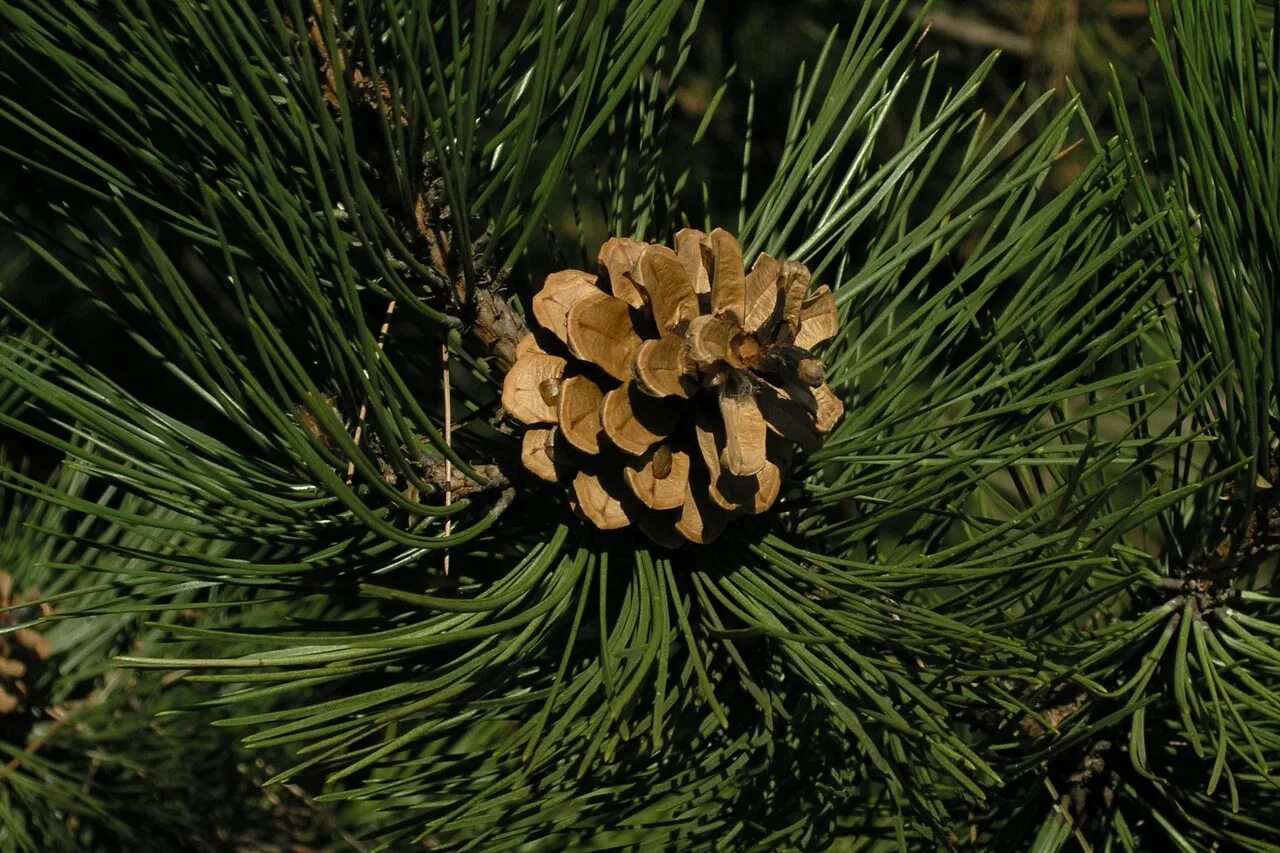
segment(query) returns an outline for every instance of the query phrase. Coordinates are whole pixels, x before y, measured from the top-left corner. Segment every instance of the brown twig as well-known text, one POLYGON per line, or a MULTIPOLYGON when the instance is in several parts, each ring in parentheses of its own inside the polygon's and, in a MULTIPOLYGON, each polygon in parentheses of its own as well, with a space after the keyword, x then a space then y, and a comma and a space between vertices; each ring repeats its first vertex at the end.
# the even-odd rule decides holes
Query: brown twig
POLYGON ((1079 0, 1042 0, 1034 5, 1027 29, 1037 47, 1038 61, 1047 73, 1047 87, 1058 91, 1064 87, 1067 79, 1074 75, 1078 67, 1078 39, 1080 27, 1080 15, 1079 0))
MULTIPOLYGON (((69 723, 79 709, 68 714, 60 714, 55 720, 38 738, 27 745, 23 752, 29 756, 34 755, 55 735, 69 723)), ((20 756, 14 758, 0 770, 0 782, 8 778, 16 768, 23 764, 20 756)))
POLYGON ((501 369, 508 370, 515 363, 517 345, 528 332, 528 327, 523 317, 515 312, 509 303, 493 289, 481 287, 474 293, 475 311, 474 334, 494 356, 501 369))
POLYGON ((472 465, 472 469, 488 482, 478 483, 453 468, 452 463, 445 459, 430 457, 422 462, 422 478, 443 488, 456 499, 476 494, 505 488, 510 484, 510 480, 498 465, 490 464, 472 465))
MULTIPOLYGON (((80 712, 102 700, 103 696, 123 677, 120 670, 112 670, 107 676, 102 686, 95 690, 82 700, 69 704, 64 708, 53 708, 48 711, 55 721, 36 739, 28 744, 23 751, 26 756, 33 756, 51 740, 59 732, 73 721, 80 712)), ((22 763, 22 756, 17 756, 0 769, 0 783, 8 778, 22 763)))
POLYGON ((471 332, 504 371, 514 365, 516 346, 529 331, 524 318, 516 312, 501 294, 501 271, 477 269, 474 282, 468 282, 462 270, 459 255, 461 251, 474 252, 488 237, 482 234, 475 246, 459 249, 453 238, 452 225, 442 198, 443 194, 440 178, 429 180, 415 202, 414 217, 419 232, 424 240, 431 266, 444 282, 450 286, 454 298, 472 322, 471 332))
MULTIPOLYGON (((1023 57, 1030 56, 1035 50, 1034 40, 1024 34, 1003 29, 975 19, 939 11, 931 11, 924 17, 923 22, 926 27, 959 42, 985 48, 996 49, 1023 57)), ((915 6, 912 14, 918 14, 923 11, 923 7, 915 6)))

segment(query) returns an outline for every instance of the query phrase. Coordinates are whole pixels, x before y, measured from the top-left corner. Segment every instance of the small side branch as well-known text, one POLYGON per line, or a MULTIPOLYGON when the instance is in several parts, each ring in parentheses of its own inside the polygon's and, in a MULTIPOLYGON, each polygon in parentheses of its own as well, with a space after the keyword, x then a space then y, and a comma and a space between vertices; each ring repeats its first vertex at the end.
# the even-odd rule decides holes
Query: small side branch
MULTIPOLYGON (((1031 56, 1035 50, 1034 40, 1024 34, 1000 28, 976 19, 932 10, 923 18, 926 32, 935 31, 956 41, 982 48, 993 49, 1023 57, 1031 56)), ((919 14, 924 7, 913 7, 913 13, 919 14)))
POLYGON ((474 334, 493 355, 503 370, 509 370, 515 362, 517 345, 528 332, 527 324, 522 316, 516 313, 509 303, 492 288, 477 288, 475 295, 475 319, 474 334))
POLYGON ((424 480, 436 484, 448 495, 455 499, 506 488, 511 484, 508 478, 497 465, 491 464, 472 465, 474 471, 486 479, 486 483, 478 483, 458 471, 454 470, 448 460, 432 457, 424 461, 422 475, 424 480))

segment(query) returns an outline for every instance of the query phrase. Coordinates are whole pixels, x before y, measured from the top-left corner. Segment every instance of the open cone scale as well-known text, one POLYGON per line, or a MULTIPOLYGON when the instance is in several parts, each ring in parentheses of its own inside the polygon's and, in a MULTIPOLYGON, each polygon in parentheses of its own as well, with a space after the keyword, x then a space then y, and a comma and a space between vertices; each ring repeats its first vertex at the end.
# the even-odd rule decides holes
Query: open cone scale
POLYGON ((747 273, 738 242, 721 228, 707 233, 687 228, 676 235, 675 248, 614 237, 601 246, 598 275, 572 269, 551 274, 532 302, 536 328, 517 348, 517 361, 504 380, 503 403, 507 413, 530 428, 522 441, 522 462, 538 478, 566 483, 577 511, 602 530, 635 526, 663 546, 712 542, 733 517, 766 512, 780 495, 782 478, 793 444, 810 451, 843 415, 843 404, 825 382, 813 349, 838 331, 836 304, 829 287, 810 289, 811 273, 801 264, 761 255, 747 273))

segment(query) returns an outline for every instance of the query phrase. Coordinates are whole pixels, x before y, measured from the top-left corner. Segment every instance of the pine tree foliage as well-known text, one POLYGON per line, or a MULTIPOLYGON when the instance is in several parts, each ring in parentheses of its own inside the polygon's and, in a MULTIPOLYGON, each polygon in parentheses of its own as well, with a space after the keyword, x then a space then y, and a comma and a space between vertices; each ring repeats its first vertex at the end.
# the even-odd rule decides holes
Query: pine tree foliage
MULTIPOLYGON (((410 0, 228 0, 9 2, 0 6, 0 161, 32 200, 0 215, 51 287, 67 285, 93 324, 114 328, 127 359, 100 360, 85 326, 49 317, 5 281, 0 393, 10 511, 3 560, 53 611, 50 698, 0 777, 0 833, 12 847, 157 845, 182 837, 259 846, 297 832, 280 800, 288 791, 328 843, 366 848, 562 849, 634 845, 688 849, 882 849, 974 846, 985 849, 1276 847, 1280 614, 1273 588, 1277 533, 1275 282, 1280 271, 1280 92, 1275 12, 1248 4, 1176 0, 1172 20, 1153 19, 1172 115, 1116 114, 1119 136, 1105 139, 1072 102, 1051 94, 988 116, 977 106, 994 59, 963 81, 942 80, 917 31, 901 36, 905 3, 865 3, 799 67, 791 105, 753 103, 749 122, 785 122, 785 142, 769 181, 718 199, 666 156, 681 122, 673 87, 688 63, 702 6, 668 1, 444 4, 410 0), (560 494, 519 473, 519 445, 499 406, 506 337, 549 271, 588 264, 605 235, 667 243, 684 226, 733 229, 749 262, 759 251, 803 262, 836 293, 841 330, 819 353, 847 415, 788 478, 776 509, 703 548, 666 549, 574 518, 560 494), (1091 159, 1063 190, 1048 190, 1049 174, 1078 145, 1091 159), (219 812, 179 794, 192 777, 218 779, 219 812)), ((714 108, 682 137, 706 146, 714 108)), ((733 159, 752 158, 750 124, 733 159)))
MULTIPOLYGON (((112 667, 110 658, 163 640, 166 625, 192 621, 206 604, 198 585, 177 592, 168 600, 175 607, 150 626, 143 624, 151 608, 130 605, 128 579, 153 565, 146 558, 122 557, 114 549, 142 550, 153 546, 150 535, 116 524, 92 533, 82 519, 77 520, 78 542, 48 535, 48 531, 65 529, 73 512, 56 503, 18 498, 6 510, 0 561, 16 568, 53 614, 37 626, 50 644, 58 669, 37 674, 28 714, 4 718, 3 799, 0 803, 3 849, 29 851, 96 849, 259 849, 330 839, 344 832, 338 808, 320 808, 301 799, 297 788, 263 792, 258 784, 274 773, 271 763, 284 757, 278 752, 256 753, 229 741, 197 714, 174 714, 208 698, 206 691, 112 667), (86 578, 66 570, 67 558, 88 556, 109 574, 86 578), (76 602, 75 617, 63 619, 63 602, 76 602)), ((50 484, 67 497, 87 498, 96 483, 83 473, 64 467, 50 484)), ((6 610, 7 624, 22 626, 40 615, 32 606, 6 610)), ((142 501, 126 498, 125 509, 141 509, 142 501)), ((161 509, 153 518, 161 524, 173 513, 161 509)))

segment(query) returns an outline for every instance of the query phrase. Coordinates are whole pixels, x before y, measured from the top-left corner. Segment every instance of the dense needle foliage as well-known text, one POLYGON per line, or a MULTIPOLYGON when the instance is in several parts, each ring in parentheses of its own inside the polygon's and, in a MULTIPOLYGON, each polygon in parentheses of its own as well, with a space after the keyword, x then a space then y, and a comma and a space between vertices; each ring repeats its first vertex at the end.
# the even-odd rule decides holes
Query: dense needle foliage
POLYGON ((1162 102, 1154 112, 1116 86, 1105 123, 1065 92, 1013 97, 998 115, 985 111, 994 56, 964 80, 945 73, 905 2, 850 3, 845 24, 796 64, 789 103, 751 98, 745 124, 726 140, 714 92, 698 117, 677 104, 704 7, 675 0, 567 2, 9 0, 0 4, 0 170, 9 186, 0 225, 23 250, 0 274, 0 424, 5 512, 0 567, 45 603, 8 609, 10 630, 34 626, 53 643, 28 719, 0 739, 0 845, 7 849, 257 849, 294 840, 334 849, 468 848, 881 849, 1273 849, 1280 844, 1280 599, 1273 594, 1280 530, 1276 379, 1280 372, 1280 46, 1273 3, 1176 1, 1151 17, 1162 102), (749 263, 759 252, 803 262, 835 292, 840 332, 817 352, 846 413, 821 446, 789 471, 776 507, 706 546, 664 550, 631 533, 603 532, 573 515, 559 490, 520 473, 518 441, 500 406, 504 323, 516 323, 549 271, 592 267, 606 236, 667 243, 686 226, 733 230, 749 263), (737 198, 700 181, 678 150, 712 145, 716 162, 743 163, 737 198), (781 148, 752 152, 762 124, 781 148))

